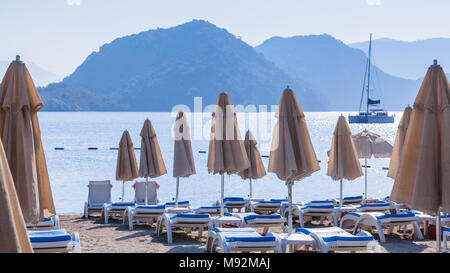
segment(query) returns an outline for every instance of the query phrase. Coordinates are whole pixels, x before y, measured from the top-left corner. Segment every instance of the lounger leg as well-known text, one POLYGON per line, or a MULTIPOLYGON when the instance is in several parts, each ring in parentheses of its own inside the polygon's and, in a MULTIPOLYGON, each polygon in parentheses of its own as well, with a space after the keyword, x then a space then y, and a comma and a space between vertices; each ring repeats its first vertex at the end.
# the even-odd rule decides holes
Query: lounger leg
POLYGON ((412 223, 412 224, 414 228, 414 232, 415 238, 420 239, 418 240, 423 240, 424 238, 424 237, 422 233, 418 224, 419 223, 415 221, 415 222, 412 223))
POLYGON ((202 236, 203 231, 203 227, 199 227, 198 234, 198 238, 199 240, 202 236))
MULTIPOLYGON (((133 213, 129 212, 128 215, 129 229, 130 231, 133 230, 133 213)), ((124 218, 125 219, 126 219, 125 215, 124 218)))
POLYGON ((338 216, 336 213, 331 217, 333 218, 333 222, 335 227, 338 227, 338 216))
POLYGON ((378 232, 380 238, 380 242, 385 243, 386 241, 383 229, 380 223, 378 221, 376 224, 376 228, 378 232))
POLYGON ((299 215, 299 220, 301 229, 302 228, 304 228, 304 220, 303 213, 300 212, 299 215))
POLYGON ((172 242, 172 230, 170 222, 166 221, 166 226, 167 238, 168 244, 172 244, 173 240, 172 242))

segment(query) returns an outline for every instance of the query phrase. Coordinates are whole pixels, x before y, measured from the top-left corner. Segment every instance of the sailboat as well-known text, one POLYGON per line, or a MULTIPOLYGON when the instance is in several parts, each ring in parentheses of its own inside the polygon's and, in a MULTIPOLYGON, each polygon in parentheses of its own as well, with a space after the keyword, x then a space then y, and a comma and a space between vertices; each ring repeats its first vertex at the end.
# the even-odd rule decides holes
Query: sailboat
POLYGON ((355 115, 349 115, 348 117, 349 123, 394 123, 394 116, 388 114, 386 110, 380 108, 381 99, 370 99, 370 87, 371 65, 372 41, 372 34, 371 32, 370 37, 368 56, 368 60, 366 68, 364 82, 361 97, 360 103, 359 114, 355 115), (364 99, 366 93, 366 102, 365 109, 362 109, 364 99))

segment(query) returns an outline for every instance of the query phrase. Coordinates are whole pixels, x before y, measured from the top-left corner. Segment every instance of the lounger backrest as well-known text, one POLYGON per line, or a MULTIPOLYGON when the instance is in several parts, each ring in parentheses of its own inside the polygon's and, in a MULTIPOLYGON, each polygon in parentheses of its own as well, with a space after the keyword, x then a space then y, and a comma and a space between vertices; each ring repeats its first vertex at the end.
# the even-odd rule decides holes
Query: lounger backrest
POLYGON ((147 196, 148 204, 156 204, 158 203, 157 196, 156 182, 154 181, 149 181, 147 182, 144 181, 140 182, 136 182, 135 185, 135 202, 138 204, 145 204, 145 194, 146 182, 147 184, 147 196))
POLYGON ((96 205, 102 205, 105 203, 111 203, 111 190, 112 184, 111 186, 110 180, 105 180, 103 181, 89 181, 89 185, 88 202, 89 206, 96 205))

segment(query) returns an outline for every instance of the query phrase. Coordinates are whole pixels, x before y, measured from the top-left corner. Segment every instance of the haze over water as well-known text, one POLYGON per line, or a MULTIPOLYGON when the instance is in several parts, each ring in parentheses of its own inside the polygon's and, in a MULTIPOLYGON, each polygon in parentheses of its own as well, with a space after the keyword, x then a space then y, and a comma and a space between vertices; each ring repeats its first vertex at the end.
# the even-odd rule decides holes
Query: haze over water
MULTIPOLYGON (((111 197, 113 202, 121 201, 122 181, 115 181, 117 150, 110 150, 111 147, 117 147, 123 131, 127 129, 130 133, 135 148, 140 148, 140 133, 144 120, 148 117, 154 126, 168 173, 154 180, 159 184, 158 199, 162 202, 172 201, 175 194, 175 180, 172 176, 174 144, 172 134, 172 127, 176 117, 171 112, 150 112, 146 113, 128 112, 41 112, 39 116, 43 142, 56 209, 58 214, 82 213, 88 194, 88 181, 93 180, 111 180, 113 185, 111 197), (88 150, 88 147, 97 147, 99 150, 88 150), (63 147, 65 150, 55 150, 55 147, 63 147)), ((293 188, 293 201, 307 201, 339 197, 339 181, 333 181, 326 175, 327 163, 327 152, 330 148, 333 131, 340 112, 305 112, 306 120, 312 141, 321 169, 302 181, 296 182, 293 188)), ((197 174, 180 179, 180 200, 190 200, 194 208, 204 205, 210 205, 220 198, 220 176, 209 174, 206 166, 210 125, 210 115, 204 113, 203 122, 206 139, 196 140, 191 130, 192 146, 197 174)), ((385 197, 389 195, 394 181, 386 176, 388 171, 381 168, 389 166, 389 159, 373 159, 368 160, 368 193, 369 197, 385 197)), ((265 177, 253 183, 253 197, 258 198, 284 198, 288 195, 285 183, 277 178, 275 174, 269 173, 265 177)), ((367 129, 393 142, 402 113, 398 112, 390 112, 396 116, 394 124, 350 124, 353 135, 367 129)), ((247 197, 249 192, 249 182, 243 180, 237 175, 225 176, 225 196, 236 196, 247 197)), ((352 181, 344 181, 344 196, 362 195, 364 191, 364 176, 352 181)), ((251 127, 262 155, 269 155, 271 129, 268 137, 261 135, 261 140, 251 127)), ((133 182, 125 182, 125 201, 134 201, 133 182)), ((242 139, 250 122, 239 123, 242 139)), ((136 158, 139 164, 140 150, 135 149, 136 158)), ((267 168, 269 158, 263 157, 263 162, 267 168)), ((346 118, 350 112, 342 112, 346 118)), ((194 121, 190 120, 191 129, 194 121)))

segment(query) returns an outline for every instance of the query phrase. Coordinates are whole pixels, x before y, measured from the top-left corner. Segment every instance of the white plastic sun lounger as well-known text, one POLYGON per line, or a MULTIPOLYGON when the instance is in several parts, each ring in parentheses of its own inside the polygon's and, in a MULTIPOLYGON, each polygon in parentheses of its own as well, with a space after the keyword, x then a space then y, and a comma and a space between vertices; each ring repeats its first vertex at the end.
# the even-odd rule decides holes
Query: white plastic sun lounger
POLYGON ((249 213, 232 213, 231 216, 237 217, 241 219, 241 225, 239 226, 246 227, 259 228, 263 228, 262 235, 266 235, 271 227, 281 227, 284 231, 285 225, 285 219, 279 214, 261 215, 251 212, 249 213))
POLYGON ((138 205, 145 205, 146 191, 146 183, 147 185, 147 205, 154 205, 159 203, 159 201, 157 198, 157 185, 155 181, 137 181, 139 182, 135 182, 135 203, 138 205))
POLYGON ((56 215, 52 217, 45 218, 41 221, 35 224, 31 223, 27 223, 27 229, 32 230, 43 230, 60 229, 60 225, 59 216, 56 215))
POLYGON ((134 207, 137 205, 133 202, 119 202, 115 203, 109 203, 108 205, 106 202, 103 206, 102 211, 102 218, 104 219, 104 223, 106 223, 107 224, 110 218, 118 220, 122 220, 122 218, 124 214, 128 207, 134 207))
POLYGON ((334 226, 338 226, 338 212, 335 207, 334 202, 329 200, 323 201, 312 201, 308 203, 304 206, 297 206, 299 205, 294 206, 294 216, 298 216, 300 225, 302 227, 304 227, 305 223, 308 222, 309 218, 316 217, 320 217, 320 224, 323 225, 323 219, 327 217, 331 217, 333 222, 334 226))
POLYGON ((123 218, 123 225, 129 224, 129 230, 133 230, 133 224, 146 224, 152 226, 154 222, 156 222, 157 218, 164 213, 165 209, 165 205, 139 205, 135 207, 127 207, 124 213, 123 218))
POLYGON ((389 234, 394 226, 405 226, 411 224, 414 228, 415 233, 415 238, 422 240, 423 236, 419 226, 418 218, 414 213, 407 211, 398 213, 393 214, 382 212, 353 212, 349 213, 342 217, 340 227, 346 229, 353 226, 353 234, 355 234, 359 228, 367 228, 371 230, 374 228, 376 229, 380 238, 380 242, 384 243, 386 241, 383 228, 388 226, 389 230, 389 234))
POLYGON ((34 252, 45 252, 43 253, 50 252, 50 253, 57 252, 74 252, 78 253, 81 251, 80 246, 79 234, 75 231, 72 236, 64 229, 56 229, 58 230, 38 231, 28 231, 28 235, 30 239, 32 247, 34 252))
POLYGON ((176 214, 171 214, 165 213, 158 217, 156 227, 156 231, 158 235, 162 234, 163 230, 166 229, 167 233, 167 240, 170 245, 173 242, 172 237, 172 233, 174 228, 180 228, 185 230, 185 232, 189 234, 192 230, 192 228, 198 228, 198 239, 202 236, 203 229, 208 227, 210 220, 210 214, 196 214, 192 213, 176 214))
MULTIPOLYGON (((343 197, 343 200, 342 205, 349 205, 354 204, 352 205, 358 204, 362 204, 363 200, 363 196, 349 196, 347 197, 343 197)), ((338 201, 339 203, 339 200, 338 201)))
POLYGON ((260 201, 252 204, 251 209, 252 212, 259 212, 276 213, 280 213, 281 207, 281 205, 287 202, 287 200, 285 199, 272 199, 268 201, 260 201))
POLYGON ((206 243, 207 252, 213 253, 218 251, 218 247, 224 253, 244 251, 242 252, 259 251, 263 252, 270 251, 282 253, 281 244, 277 238, 271 233, 269 233, 265 236, 260 235, 252 228, 214 228, 209 231, 206 243))
POLYGON ((225 197, 223 201, 224 206, 226 206, 227 207, 229 212, 232 212, 235 208, 238 212, 242 211, 240 210, 245 207, 247 203, 247 202, 244 198, 240 197, 225 197))
POLYGON ((448 227, 444 227, 443 236, 444 251, 448 253, 450 252, 450 248, 448 246, 448 242, 450 239, 450 228, 448 227))
POLYGON ((84 205, 84 216, 87 220, 91 212, 101 212, 104 204, 108 204, 111 203, 111 188, 112 186, 109 180, 102 181, 89 181, 88 201, 84 205))
POLYGON ((336 227, 324 227, 322 228, 304 228, 296 229, 295 233, 302 233, 310 236, 315 239, 315 247, 319 249, 323 253, 333 252, 338 251, 351 251, 349 252, 364 251, 371 250, 377 253, 381 252, 379 243, 375 240, 373 236, 367 232, 362 231, 355 235, 352 234, 340 228, 336 227))

